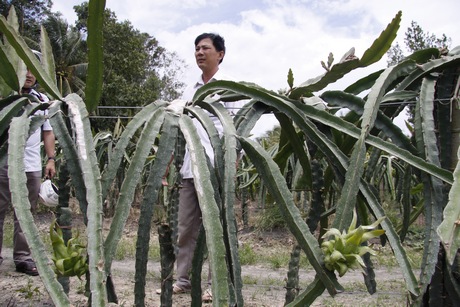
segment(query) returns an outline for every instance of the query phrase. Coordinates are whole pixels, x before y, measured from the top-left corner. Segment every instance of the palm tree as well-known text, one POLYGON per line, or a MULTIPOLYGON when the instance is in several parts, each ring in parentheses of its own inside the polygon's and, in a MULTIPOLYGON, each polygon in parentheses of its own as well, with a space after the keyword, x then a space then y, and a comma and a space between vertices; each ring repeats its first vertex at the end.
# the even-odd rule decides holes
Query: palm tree
POLYGON ((82 34, 74 27, 68 25, 60 16, 51 14, 44 25, 49 37, 53 52, 55 62, 56 80, 58 88, 64 97, 71 93, 75 93, 84 98, 85 80, 88 65, 86 62, 86 41, 82 39, 82 34))

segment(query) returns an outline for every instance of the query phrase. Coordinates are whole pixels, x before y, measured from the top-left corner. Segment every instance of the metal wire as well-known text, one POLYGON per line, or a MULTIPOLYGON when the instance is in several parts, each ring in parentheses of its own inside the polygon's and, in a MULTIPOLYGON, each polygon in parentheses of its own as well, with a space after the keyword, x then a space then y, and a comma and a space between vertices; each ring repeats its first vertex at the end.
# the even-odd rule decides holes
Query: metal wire
MULTIPOLYGON (((142 106, 99 106, 96 108, 101 109, 127 109, 125 110, 134 109, 140 109, 145 108, 142 106)), ((106 116, 90 115, 89 118, 94 119, 131 119, 135 116, 106 116)), ((413 100, 409 101, 399 102, 392 102, 381 104, 383 106, 404 106, 415 105, 417 101, 413 100)), ((436 99, 433 101, 441 104, 446 105, 452 102, 452 98, 446 98, 442 99, 436 99)), ((228 108, 231 109, 238 110, 242 108, 236 107, 232 107, 234 108, 228 108)))

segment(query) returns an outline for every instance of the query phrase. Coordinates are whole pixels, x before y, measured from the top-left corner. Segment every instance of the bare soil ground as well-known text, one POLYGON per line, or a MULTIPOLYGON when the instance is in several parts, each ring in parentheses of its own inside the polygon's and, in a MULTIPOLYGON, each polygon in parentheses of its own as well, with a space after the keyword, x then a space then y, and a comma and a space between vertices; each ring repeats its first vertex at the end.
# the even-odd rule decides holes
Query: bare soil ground
MULTIPOLYGON (((338 281, 344 286, 345 291, 332 298, 326 291, 312 306, 406 306, 406 293, 402 276, 397 268, 378 268, 376 272, 378 291, 373 295, 368 294, 364 285, 362 274, 357 271, 351 271, 338 281)), ((49 297, 39 276, 32 277, 16 272, 12 258, 12 249, 4 247, 2 254, 5 260, 0 266, 0 306, 55 306, 49 297)), ((243 291, 245 306, 283 306, 285 301, 285 291, 284 286, 287 272, 286 268, 274 269, 266 265, 246 265, 241 268, 244 284, 243 291)), ((128 259, 121 261, 114 261, 112 267, 113 278, 119 301, 118 306, 134 306, 134 281, 135 263, 134 259, 128 259)), ((292 241, 288 232, 268 232, 264 233, 247 231, 241 235, 240 240, 252 244, 277 249, 283 248, 291 250, 292 246, 292 241)), ((160 287, 160 266, 158 262, 150 261, 148 265, 148 273, 146 283, 146 306, 160 306, 160 296, 154 291, 160 287)), ((84 283, 75 278, 71 278, 71 289, 69 295, 72 306, 87 306, 87 299, 83 293, 84 283)), ((314 270, 300 269, 300 281, 301 287, 306 287, 314 278, 314 270)), ((181 294, 173 296, 173 306, 190 306, 190 294, 181 294)), ((52 215, 39 215, 36 220, 40 230, 46 233, 52 215)), ((135 220, 132 225, 127 228, 135 227, 135 220)))

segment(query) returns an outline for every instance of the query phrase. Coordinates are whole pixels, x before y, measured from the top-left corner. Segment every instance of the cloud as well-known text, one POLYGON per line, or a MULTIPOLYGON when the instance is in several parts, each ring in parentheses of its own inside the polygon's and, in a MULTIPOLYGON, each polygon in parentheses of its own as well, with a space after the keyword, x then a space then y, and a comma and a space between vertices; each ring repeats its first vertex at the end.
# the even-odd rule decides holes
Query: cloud
POLYGON ((289 68, 293 69, 295 75, 300 82, 324 72, 320 65, 320 60, 326 60, 330 52, 334 53, 337 60, 353 46, 362 52, 370 45, 375 37, 368 35, 363 39, 343 27, 339 27, 334 31, 327 31, 327 16, 320 16, 302 6, 274 6, 264 10, 252 10, 241 12, 241 20, 238 24, 226 23, 204 23, 187 28, 178 33, 172 33, 168 31, 159 32, 156 37, 170 50, 175 50, 178 54, 186 59, 190 66, 194 66, 193 51, 193 39, 202 32, 217 32, 225 37, 227 45, 227 54, 222 68, 227 70, 238 79, 254 82, 270 89, 277 90, 287 86, 286 79, 289 68))
MULTIPOLYGON (((359 58, 391 21, 399 10, 403 12, 401 25, 397 39, 403 46, 404 33, 412 21, 416 21, 424 30, 439 36, 443 33, 452 38, 453 47, 460 44, 458 33, 460 22, 457 15, 460 10, 460 2, 456 0, 433 1, 427 0, 397 0, 377 1, 355 0, 217 0, 195 0, 191 1, 173 0, 152 1, 148 0, 110 0, 105 6, 115 12, 119 20, 129 20, 134 27, 155 37, 169 51, 176 52, 179 57, 184 59, 188 67, 184 82, 190 82, 200 73, 195 64, 193 43, 196 36, 204 32, 217 32, 225 38, 227 46, 227 53, 221 68, 236 79, 253 82, 272 90, 276 90, 287 87, 287 74, 289 69, 293 70, 296 85, 324 73, 319 61, 326 61, 330 51, 334 55, 336 63, 352 46, 356 49, 356 54, 359 58)), ((329 89, 342 89, 354 80, 386 66, 386 58, 369 68, 356 70, 347 77, 330 86, 329 89)), ((53 10, 60 10, 69 21, 74 21, 72 6, 80 2, 76 0, 55 1, 53 10)))

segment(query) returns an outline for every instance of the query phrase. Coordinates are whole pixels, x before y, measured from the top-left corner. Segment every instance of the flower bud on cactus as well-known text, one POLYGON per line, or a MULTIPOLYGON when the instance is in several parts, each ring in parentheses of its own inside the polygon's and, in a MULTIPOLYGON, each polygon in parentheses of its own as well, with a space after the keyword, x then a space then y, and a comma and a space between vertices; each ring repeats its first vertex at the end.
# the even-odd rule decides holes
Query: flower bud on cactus
POLYGON ((86 262, 86 257, 84 253, 84 246, 81 245, 75 242, 78 237, 78 233, 75 238, 68 239, 67 246, 64 242, 62 230, 58 227, 55 227, 56 223, 55 219, 50 226, 50 238, 52 243, 53 251, 52 259, 55 265, 55 271, 58 276, 76 276, 79 278, 86 273, 88 266, 86 262))
POLYGON ((321 238, 326 239, 333 236, 333 239, 322 241, 321 248, 325 256, 324 260, 326 268, 331 271, 336 270, 341 278, 349 269, 364 268, 365 266, 362 256, 367 253, 374 255, 376 254, 374 250, 367 246, 362 246, 361 244, 372 238, 380 236, 386 232, 381 229, 376 229, 385 217, 380 218, 372 224, 367 226, 360 225, 357 229, 356 227, 357 219, 356 212, 354 212, 352 222, 347 232, 345 230, 341 233, 338 229, 334 228, 329 229, 321 238))

